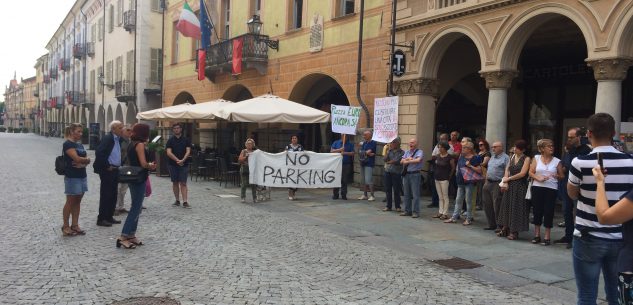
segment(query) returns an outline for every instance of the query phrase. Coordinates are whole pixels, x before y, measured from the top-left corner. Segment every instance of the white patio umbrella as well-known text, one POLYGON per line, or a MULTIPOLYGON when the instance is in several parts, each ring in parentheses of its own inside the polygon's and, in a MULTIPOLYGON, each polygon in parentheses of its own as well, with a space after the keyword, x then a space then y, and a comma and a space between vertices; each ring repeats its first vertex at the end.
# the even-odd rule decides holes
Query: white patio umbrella
POLYGON ((329 121, 330 117, 329 113, 301 104, 284 99, 274 95, 266 94, 254 98, 231 104, 214 111, 215 116, 233 122, 275 123, 324 123, 329 121))
POLYGON ((217 119, 213 112, 227 105, 232 104, 232 102, 221 99, 195 104, 186 103, 178 105, 165 107, 147 111, 141 112, 137 114, 137 119, 147 120, 170 121, 211 121, 217 119))

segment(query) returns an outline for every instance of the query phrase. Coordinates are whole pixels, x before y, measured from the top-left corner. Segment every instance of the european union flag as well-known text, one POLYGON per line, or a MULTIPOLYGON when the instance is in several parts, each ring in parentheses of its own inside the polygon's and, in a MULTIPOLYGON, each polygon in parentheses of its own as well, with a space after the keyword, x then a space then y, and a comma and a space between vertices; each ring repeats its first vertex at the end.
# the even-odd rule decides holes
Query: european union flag
POLYGON ((211 32, 213 28, 213 25, 209 17, 206 6, 204 0, 200 0, 200 15, 201 37, 201 48, 206 50, 210 48, 211 44, 211 32))

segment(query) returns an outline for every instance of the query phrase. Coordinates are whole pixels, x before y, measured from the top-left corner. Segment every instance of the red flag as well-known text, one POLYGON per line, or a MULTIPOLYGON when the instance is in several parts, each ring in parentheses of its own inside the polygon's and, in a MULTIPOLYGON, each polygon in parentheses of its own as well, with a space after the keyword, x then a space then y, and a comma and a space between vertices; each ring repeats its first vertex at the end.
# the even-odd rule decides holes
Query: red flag
POLYGON ((243 42, 243 38, 237 38, 239 39, 234 39, 233 44, 232 70, 232 74, 234 75, 241 74, 242 70, 242 56, 243 42))
POLYGON ((198 49, 198 75, 198 80, 201 81, 205 79, 205 72, 206 54, 206 50, 202 49, 198 49))

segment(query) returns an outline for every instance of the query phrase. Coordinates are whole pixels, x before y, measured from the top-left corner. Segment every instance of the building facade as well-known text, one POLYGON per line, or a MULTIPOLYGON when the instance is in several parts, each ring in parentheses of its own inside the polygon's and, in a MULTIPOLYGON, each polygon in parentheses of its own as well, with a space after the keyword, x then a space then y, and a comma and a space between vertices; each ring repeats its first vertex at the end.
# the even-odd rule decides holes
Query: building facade
MULTIPOLYGON (((359 128, 370 127, 374 98, 386 96, 388 73, 388 58, 383 55, 388 52, 391 0, 364 0, 364 18, 360 77, 357 70, 359 63, 359 32, 362 1, 346 0, 308 1, 294 0, 251 0, 247 1, 225 0, 207 0, 206 5, 214 25, 211 48, 207 51, 205 62, 205 79, 198 82, 196 70, 196 50, 199 46, 197 41, 183 36, 175 29, 184 1, 170 1, 166 16, 165 29, 164 106, 211 101, 219 98, 236 102, 268 93, 329 112, 332 104, 364 107, 359 128), (241 74, 232 73, 232 47, 236 40, 243 41, 241 74), (249 31, 247 23, 254 15, 258 15, 263 24, 260 37, 249 31), (278 41, 278 50, 268 46, 260 38, 278 41)), ((281 151, 288 142, 291 134, 298 134, 305 148, 316 151, 329 151, 329 146, 335 137, 327 124, 241 124, 220 123, 200 125, 190 129, 195 143, 201 146, 222 149, 240 149, 247 137, 254 137, 259 147, 268 151, 281 151)), ((192 10, 199 15, 199 1, 189 1, 192 10)))
POLYGON ((458 130, 465 136, 484 137, 490 141, 499 140, 510 143, 523 137, 535 146, 536 140, 542 138, 554 139, 560 154, 567 128, 574 126, 584 126, 587 117, 596 112, 608 112, 616 118, 618 132, 623 121, 633 121, 633 80, 630 71, 633 55, 633 1, 532 1, 446 0, 398 0, 397 40, 400 44, 413 43, 415 49, 407 54, 409 58, 406 75, 396 79, 394 88, 405 104, 399 111, 405 118, 401 121, 400 129, 402 134, 417 134, 427 151, 437 133, 458 130))
POLYGON ((43 72, 40 98, 46 106, 42 125, 48 130, 62 130, 65 125, 71 122, 78 122, 87 126, 94 123, 98 123, 96 131, 101 134, 107 132, 107 124, 113 120, 119 120, 128 124, 136 123, 136 112, 160 107, 161 66, 154 51, 160 50, 162 43, 162 9, 160 0, 90 0, 86 1, 76 1, 47 45, 48 53, 46 58, 40 58, 36 64, 43 72))

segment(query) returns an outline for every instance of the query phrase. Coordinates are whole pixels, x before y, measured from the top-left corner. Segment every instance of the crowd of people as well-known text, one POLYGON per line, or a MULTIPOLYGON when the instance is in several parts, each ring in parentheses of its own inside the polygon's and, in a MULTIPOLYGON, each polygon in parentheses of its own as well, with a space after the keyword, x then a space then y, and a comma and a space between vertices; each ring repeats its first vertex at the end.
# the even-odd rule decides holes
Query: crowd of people
MULTIPOLYGON (((572 249, 579 304, 595 304, 600 272, 604 275, 605 291, 609 304, 633 302, 631 291, 633 275, 633 157, 612 147, 612 139, 615 135, 615 120, 609 114, 597 113, 588 118, 586 140, 581 128, 569 128, 562 158, 554 157, 554 142, 550 139, 541 139, 536 142, 537 154, 531 156, 528 142, 517 140, 506 155, 504 143, 494 140, 491 145, 484 139, 461 138, 457 131, 441 135, 430 157, 433 199, 439 209, 432 217, 448 224, 460 222, 465 226, 473 224, 475 210, 484 209, 487 225, 483 228, 509 240, 518 240, 520 233, 529 231, 530 213, 534 232, 530 243, 548 246, 554 243, 566 245, 572 249), (557 198, 563 202, 565 234, 553 242, 551 233, 557 198), (455 189, 456 195, 450 212, 451 189, 455 189)), ((147 146, 149 139, 149 125, 136 123, 132 128, 114 120, 96 150, 93 166, 101 181, 97 225, 109 227, 120 222, 113 216, 128 213, 116 246, 131 249, 144 244, 136 235, 143 201, 149 187, 148 172, 156 169, 155 163, 151 162, 147 146), (126 183, 119 183, 120 168, 139 168, 137 180, 126 183), (131 196, 131 207, 127 211, 122 203, 128 188, 131 196)), ((383 148, 385 204, 383 211, 396 211, 401 216, 420 217, 420 191, 424 154, 415 138, 409 140, 404 150, 398 137, 383 148)), ((88 190, 86 168, 91 161, 80 141, 83 129, 80 124, 70 124, 65 130, 63 148, 66 203, 63 209, 63 236, 85 235, 79 224, 80 205, 83 195, 88 190)), ((377 146, 370 131, 364 131, 362 141, 357 146, 343 138, 332 143, 330 152, 342 154, 341 187, 333 189, 332 200, 347 200, 348 186, 352 181, 354 156, 359 156, 362 195, 359 200, 375 201, 373 170, 376 164, 377 146)), ((191 141, 182 135, 182 126, 176 123, 172 127, 173 136, 167 141, 166 150, 176 206, 190 207, 187 198, 188 159, 191 153, 191 141)), ((256 185, 250 184, 248 158, 256 150, 255 141, 249 137, 239 155, 242 203, 246 201, 246 189, 251 188, 253 202, 257 202, 256 185)), ((291 152, 304 151, 297 136, 293 135, 284 150, 291 152)), ((288 200, 296 200, 297 188, 288 188, 288 200)))

